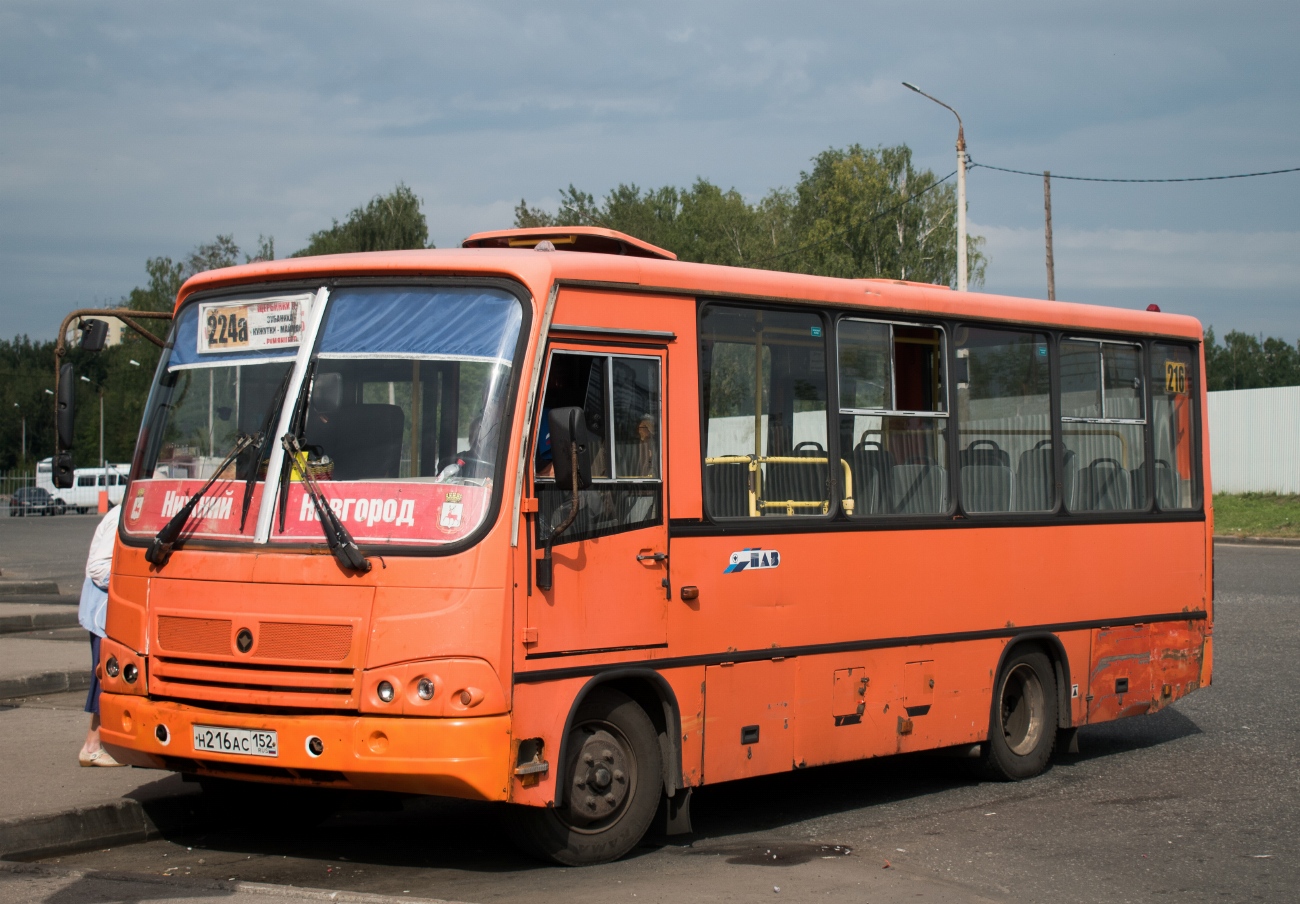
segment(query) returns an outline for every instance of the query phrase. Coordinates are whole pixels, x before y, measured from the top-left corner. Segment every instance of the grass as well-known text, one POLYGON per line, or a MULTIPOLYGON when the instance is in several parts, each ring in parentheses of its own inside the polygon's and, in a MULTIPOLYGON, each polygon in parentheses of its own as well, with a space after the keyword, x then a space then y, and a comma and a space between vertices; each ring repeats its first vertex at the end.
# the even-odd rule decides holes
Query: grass
POLYGON ((1226 494, 1217 494, 1213 497, 1214 519, 1214 532, 1219 535, 1294 538, 1300 538, 1300 495, 1288 495, 1269 493, 1249 493, 1240 495, 1226 494))

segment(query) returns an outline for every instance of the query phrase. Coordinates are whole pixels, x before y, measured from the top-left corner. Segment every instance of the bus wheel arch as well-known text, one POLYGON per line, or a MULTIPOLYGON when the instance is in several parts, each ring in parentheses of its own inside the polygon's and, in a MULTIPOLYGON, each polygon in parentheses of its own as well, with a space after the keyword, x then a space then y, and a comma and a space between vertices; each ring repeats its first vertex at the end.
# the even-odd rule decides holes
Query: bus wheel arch
POLYGON ((1048 633, 1018 635, 1005 645, 994 672, 988 734, 980 749, 983 771, 991 778, 1014 781, 1031 777, 1044 771, 1050 763, 1059 733, 1071 727, 1068 687, 1069 667, 1067 655, 1057 636, 1048 633))
MULTIPOLYGON (((561 736, 557 764, 567 763, 570 752, 567 748, 576 716, 583 702, 598 688, 617 690, 629 697, 643 709, 654 726, 659 738, 662 764, 662 783, 665 796, 670 798, 683 789, 680 709, 675 693, 667 681, 657 671, 639 668, 609 670, 592 677, 577 693, 570 707, 561 736)), ((557 780, 554 805, 563 806, 564 787, 557 780)))
POLYGON ((525 851, 542 859, 569 866, 586 866, 618 860, 635 848, 649 831, 663 795, 661 745, 654 723, 640 703, 608 682, 600 682, 575 703, 565 727, 565 740, 556 767, 556 802, 549 807, 516 807, 507 826, 516 843, 525 851), (568 787, 572 800, 564 801, 560 790, 568 787))

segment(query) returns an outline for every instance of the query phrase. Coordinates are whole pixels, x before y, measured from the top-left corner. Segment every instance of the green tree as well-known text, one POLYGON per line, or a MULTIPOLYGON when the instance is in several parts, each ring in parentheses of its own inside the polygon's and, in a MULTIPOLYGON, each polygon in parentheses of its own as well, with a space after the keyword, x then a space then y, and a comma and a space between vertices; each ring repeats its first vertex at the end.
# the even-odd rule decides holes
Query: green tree
MULTIPOLYGON (((600 200, 572 185, 561 191, 559 209, 552 214, 521 199, 515 210, 515 227, 590 225, 616 229, 673 251, 681 260, 851 277, 882 277, 951 284, 956 282, 955 188, 939 183, 932 171, 916 171, 907 146, 868 150, 856 145, 844 150, 828 150, 814 158, 812 171, 803 173, 795 189, 774 189, 751 205, 734 189, 726 190, 702 178, 687 188, 665 187, 643 191, 634 184, 621 183, 600 200)), ((987 264, 981 237, 968 237, 968 268, 972 284, 981 285, 987 264)))
POLYGON ((186 261, 185 272, 187 276, 202 272, 236 266, 241 251, 233 238, 233 234, 222 235, 217 234, 215 241, 197 246, 186 261))
POLYGON ((1214 391, 1300 385, 1300 342, 1294 345, 1281 338, 1262 338, 1238 331, 1231 331, 1224 336, 1222 344, 1217 340, 1212 327, 1206 331, 1204 340, 1207 372, 1207 390, 1214 391))
MULTIPOLYGON (((907 145, 867 150, 856 144, 844 150, 830 149, 816 156, 812 170, 802 173, 796 191, 795 229, 802 249, 789 268, 817 274, 854 278, 881 277, 951 285, 956 284, 955 186, 938 183, 933 171, 916 171, 907 145)), ((987 263, 982 237, 968 236, 968 275, 971 285, 982 285, 987 263)))
POLYGON ((364 207, 355 208, 341 224, 336 218, 331 227, 311 234, 307 247, 291 255, 296 257, 355 252, 429 248, 427 223, 421 208, 421 200, 404 183, 399 183, 392 192, 385 196, 376 196, 364 207))

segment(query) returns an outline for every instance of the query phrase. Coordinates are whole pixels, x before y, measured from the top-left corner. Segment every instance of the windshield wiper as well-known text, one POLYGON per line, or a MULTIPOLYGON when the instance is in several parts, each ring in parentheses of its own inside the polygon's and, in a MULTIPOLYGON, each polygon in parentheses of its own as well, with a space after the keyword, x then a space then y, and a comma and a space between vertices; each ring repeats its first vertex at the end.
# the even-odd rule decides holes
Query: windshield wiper
POLYGON ((258 454, 254 460, 250 462, 250 467, 245 479, 245 486, 241 511, 240 532, 243 532, 250 507, 253 491, 258 479, 262 462, 267 458, 271 447, 272 425, 282 406, 294 370, 291 366, 286 372, 268 410, 259 434, 260 440, 258 454))
POLYGON ((240 433, 237 438, 235 446, 213 473, 207 481, 155 536, 145 554, 146 560, 160 569, 166 565, 174 549, 181 532, 195 510, 198 503, 234 460, 245 450, 260 441, 261 435, 250 435, 240 433))
MULTIPOLYGON (((351 534, 334 513, 306 465, 303 459, 299 471, 304 488, 310 497, 318 514, 331 553, 342 568, 368 573, 372 566, 359 549, 351 534)), ((292 433, 286 433, 281 440, 283 447, 293 460, 298 461, 304 450, 297 437, 292 433)), ((286 485, 281 491, 286 495, 288 489, 286 485)))

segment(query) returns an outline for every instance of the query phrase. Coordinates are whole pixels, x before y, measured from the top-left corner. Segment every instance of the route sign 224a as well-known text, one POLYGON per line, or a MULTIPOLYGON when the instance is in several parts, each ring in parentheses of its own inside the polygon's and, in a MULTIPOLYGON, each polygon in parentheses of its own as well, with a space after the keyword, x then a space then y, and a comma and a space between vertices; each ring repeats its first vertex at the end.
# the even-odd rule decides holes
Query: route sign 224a
POLYGON ((223 353, 236 351, 263 350, 295 346, 299 344, 312 296, 305 294, 268 298, 259 301, 209 302, 200 304, 200 325, 197 338, 197 350, 200 354, 223 353))

